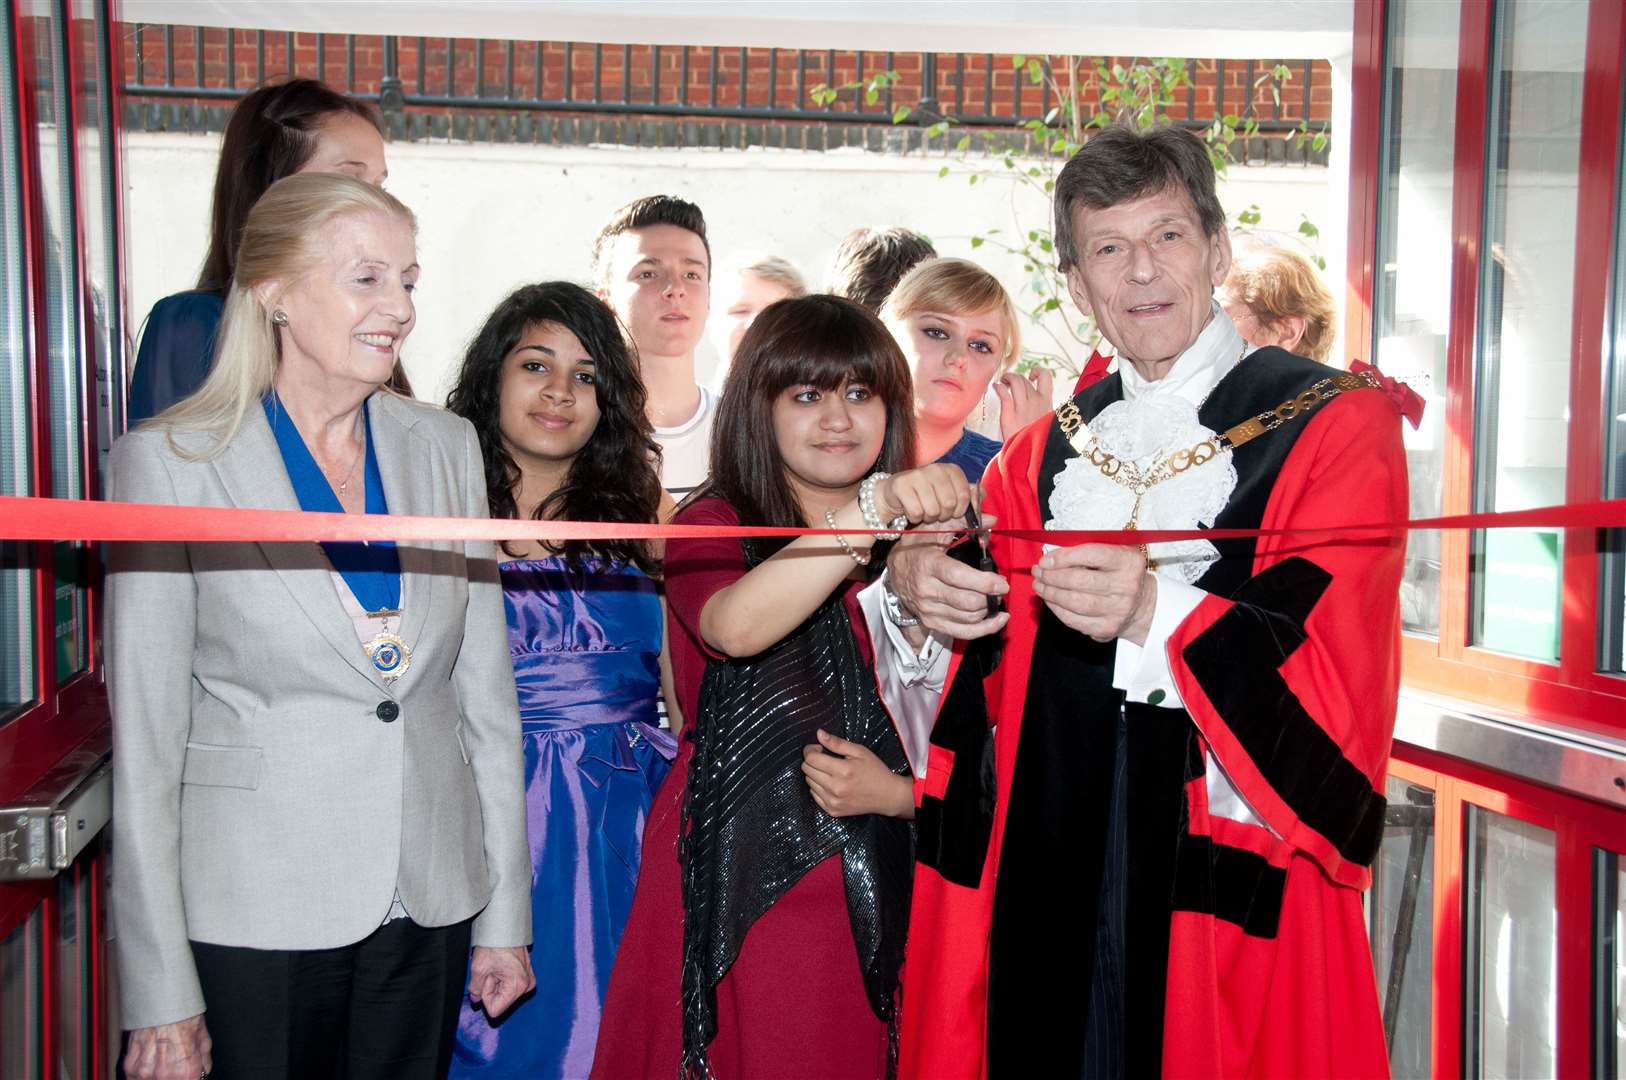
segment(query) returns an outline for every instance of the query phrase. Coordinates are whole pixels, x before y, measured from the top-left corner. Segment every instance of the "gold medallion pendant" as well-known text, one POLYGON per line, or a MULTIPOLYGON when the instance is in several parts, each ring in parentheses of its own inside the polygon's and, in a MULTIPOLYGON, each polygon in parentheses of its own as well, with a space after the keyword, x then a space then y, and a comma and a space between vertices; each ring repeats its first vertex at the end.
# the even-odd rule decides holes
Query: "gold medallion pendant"
POLYGON ((399 677, 411 666, 411 652, 409 646, 400 636, 389 632, 381 632, 365 643, 364 647, 374 667, 386 681, 393 680, 399 677))

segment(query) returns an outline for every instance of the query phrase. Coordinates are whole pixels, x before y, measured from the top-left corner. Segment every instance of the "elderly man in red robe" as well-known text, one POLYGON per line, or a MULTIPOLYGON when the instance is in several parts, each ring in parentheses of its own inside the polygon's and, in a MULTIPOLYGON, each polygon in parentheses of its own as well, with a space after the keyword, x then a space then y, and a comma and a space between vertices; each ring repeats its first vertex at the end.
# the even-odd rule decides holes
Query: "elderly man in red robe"
POLYGON ((1230 267, 1230 244, 1206 148, 1188 132, 1160 128, 1097 133, 1062 170, 1055 189, 1055 238, 1072 297, 1116 348, 1120 367, 1011 440, 984 478, 983 520, 1030 536, 992 535, 982 570, 926 542, 897 548, 884 581, 887 633, 903 681, 946 679, 918 789, 919 859, 903 997, 901 1075, 915 1077, 1382 1076, 1388 1067, 1361 902, 1379 846, 1399 673, 1401 543, 1315 530, 1406 518, 1407 481, 1394 388, 1371 371, 1342 372, 1270 347, 1249 348, 1212 297, 1230 267), (1044 530, 1305 530, 1301 533, 1132 545, 1046 545, 1044 530), (947 672, 935 651, 954 638, 947 672))

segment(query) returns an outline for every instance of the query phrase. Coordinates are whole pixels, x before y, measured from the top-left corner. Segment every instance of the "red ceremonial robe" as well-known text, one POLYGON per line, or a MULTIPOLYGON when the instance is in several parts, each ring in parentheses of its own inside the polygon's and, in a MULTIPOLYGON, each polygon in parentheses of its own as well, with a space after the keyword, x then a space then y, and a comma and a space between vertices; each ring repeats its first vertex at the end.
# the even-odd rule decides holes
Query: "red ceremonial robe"
MULTIPOLYGON (((920 837, 901 1025, 901 1076, 921 1080, 1029 1075, 1386 1076, 1388 1067, 1361 902, 1382 834, 1384 780, 1399 685, 1401 542, 1278 536, 1217 544, 1223 557, 1197 584, 1209 593, 1167 643, 1184 710, 1129 703, 1111 685, 1114 650, 1065 628, 1034 595, 1029 567, 1043 554, 1040 542, 995 535, 990 553, 1011 582, 1004 639, 957 645, 918 796, 920 837), (1210 753, 1263 825, 1210 815, 1204 756, 1210 753)), ((1240 482, 1214 527, 1317 527, 1405 518, 1408 486, 1397 411, 1386 395, 1359 388, 1328 399, 1233 451, 1240 482)), ((1073 452, 1055 420, 1033 424, 1009 441, 984 478, 985 512, 1010 529, 1042 529, 1053 479, 1073 452)), ((1222 431, 1339 373, 1276 349, 1261 349, 1231 371, 1203 404, 1202 423, 1222 431)), ((1074 398, 1086 422, 1123 392, 1114 374, 1074 398)))

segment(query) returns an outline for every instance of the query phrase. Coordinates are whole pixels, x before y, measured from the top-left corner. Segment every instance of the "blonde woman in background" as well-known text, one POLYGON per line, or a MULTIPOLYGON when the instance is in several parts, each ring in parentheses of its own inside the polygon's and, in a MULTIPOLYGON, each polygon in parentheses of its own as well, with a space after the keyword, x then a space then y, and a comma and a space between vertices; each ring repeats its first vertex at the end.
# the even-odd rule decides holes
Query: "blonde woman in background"
POLYGON ((1288 247, 1259 247, 1236 258, 1220 292, 1220 303, 1246 341, 1253 346, 1275 346, 1322 363, 1327 362, 1335 339, 1336 307, 1333 297, 1308 258, 1288 247))
POLYGON ((712 285, 712 313, 708 323, 708 332, 718 357, 718 368, 711 382, 719 388, 723 384, 741 338, 759 313, 775 301, 805 297, 808 291, 804 278, 789 260, 775 256, 749 256, 730 263, 715 276, 712 285))
MULTIPOLYGON (((193 1080, 215 1068, 224 1076, 444 1077, 463 987, 494 1016, 531 988, 529 878, 516 699, 494 551, 489 543, 167 543, 114 544, 110 558, 107 643, 118 811, 113 906, 124 1023, 132 1029, 125 1068, 137 1080, 193 1080)), ((248 214, 224 311, 216 365, 201 389, 118 441, 111 456, 111 498, 146 503, 484 518, 487 490, 478 440, 468 421, 384 390, 414 323, 415 225, 411 211, 380 188, 338 173, 298 173, 274 184, 248 214)))
POLYGON ((1051 410, 1052 376, 1040 368, 1026 378, 1010 371, 1020 354, 1020 329, 1015 305, 997 278, 974 263, 956 258, 937 258, 921 263, 902 278, 885 303, 880 315, 909 360, 914 383, 917 463, 943 462, 958 465, 971 483, 976 483, 1002 443, 966 428, 967 419, 979 408, 992 381, 1000 402, 1000 429, 1004 439, 1051 410))

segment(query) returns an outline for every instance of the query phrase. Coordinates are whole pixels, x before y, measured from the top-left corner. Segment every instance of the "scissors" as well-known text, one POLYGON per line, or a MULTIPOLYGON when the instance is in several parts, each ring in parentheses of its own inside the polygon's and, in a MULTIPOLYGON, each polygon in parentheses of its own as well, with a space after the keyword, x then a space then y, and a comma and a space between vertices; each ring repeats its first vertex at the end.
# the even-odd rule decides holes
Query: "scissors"
MULTIPOLYGON (((977 547, 973 549, 964 541, 955 550, 954 555, 968 565, 985 572, 998 573, 998 567, 989 552, 990 529, 982 524, 975 505, 968 505, 965 514, 967 540, 975 539, 977 547)), ((989 594, 986 598, 989 617, 999 614, 1004 608, 1003 597, 989 594)))

